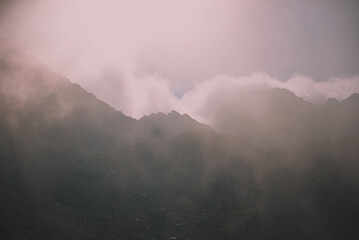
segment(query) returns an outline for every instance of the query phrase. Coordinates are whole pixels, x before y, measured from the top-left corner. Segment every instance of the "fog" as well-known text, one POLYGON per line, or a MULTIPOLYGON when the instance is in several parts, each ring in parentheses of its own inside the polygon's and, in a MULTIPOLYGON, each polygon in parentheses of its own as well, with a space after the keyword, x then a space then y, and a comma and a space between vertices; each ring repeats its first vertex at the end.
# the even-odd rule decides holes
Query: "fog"
POLYGON ((342 100, 358 90, 358 60, 359 52, 357 44, 359 36, 357 25, 358 20, 356 12, 358 5, 356 1, 317 1, 313 4, 306 1, 235 1, 231 0, 219 1, 168 1, 160 0, 150 1, 95 1, 70 1, 46 0, 24 1, 2 1, 1 35, 21 46, 31 55, 57 73, 70 79, 112 106, 130 116, 137 118, 156 112, 168 112, 174 109, 182 113, 187 113, 203 122, 210 122, 213 114, 221 104, 237 100, 236 93, 255 88, 284 87, 289 89, 305 99, 317 104, 323 103, 327 98, 332 97, 342 100))
MULTIPOLYGON (((215 114, 216 131, 195 121, 188 116, 176 113, 151 115, 138 121, 127 117, 104 103, 67 79, 53 73, 44 65, 14 49, 1 49, 0 60, 1 75, 0 80, 0 191, 4 197, 0 201, 3 208, 0 232, 7 239, 87 239, 92 238, 107 239, 191 239, 264 239, 319 239, 323 236, 327 239, 349 239, 358 235, 357 220, 359 196, 358 187, 358 113, 359 95, 353 95, 341 102, 331 101, 321 107, 316 107, 284 89, 269 90, 281 83, 288 87, 299 86, 294 78, 286 83, 263 74, 237 78, 223 76, 197 85, 192 92, 185 94, 182 99, 204 119, 212 119, 215 114), (221 110, 214 114, 216 107, 221 110)), ((355 86, 357 79, 334 79, 318 87, 315 81, 298 76, 305 88, 320 100, 328 93, 343 97, 348 93, 347 88, 355 86)))
MULTIPOLYGON (((347 71, 342 67, 354 62, 344 49, 357 50, 350 43, 355 37, 348 40, 332 40, 346 43, 339 51, 346 56, 346 60, 330 51, 331 60, 325 61, 325 69, 308 55, 297 60, 330 76, 321 81, 299 67, 290 70, 290 76, 284 77, 288 66, 266 52, 267 63, 281 64, 283 76, 276 76, 275 68, 234 71, 229 63, 241 59, 238 66, 261 66, 259 59, 264 56, 252 53, 258 45, 254 38, 245 38, 239 47, 246 53, 244 57, 231 55, 224 61, 216 61, 238 46, 225 41, 227 22, 222 24, 204 17, 203 5, 210 6, 214 13, 228 17, 229 6, 215 1, 181 2, 153 1, 137 13, 137 3, 107 1, 108 5, 92 1, 19 1, 14 5, 7 1, 3 9, 0 46, 0 185, 1 200, 0 236, 6 239, 267 239, 358 239, 359 207, 358 147, 359 97, 359 78, 356 72, 347 71), (191 26, 195 16, 199 16, 195 30, 182 27, 181 15, 190 6, 196 6, 183 23, 191 26), (123 17, 123 31, 112 31, 111 23, 123 17), (330 61, 337 62, 335 73, 331 72, 330 61), (207 32, 210 40, 202 41, 207 32), (106 15, 97 18, 102 9, 106 15), (223 33, 219 39, 210 36, 219 36, 218 31, 223 33), (123 15, 117 16, 118 7, 123 15)), ((242 1, 244 18, 248 9, 258 9, 257 2, 242 1)), ((304 49, 294 50, 282 59, 291 59, 304 49)), ((262 6, 279 6, 279 0, 262 6)), ((333 6, 318 0, 314 5, 333 6)), ((325 46, 320 58, 329 53, 325 46)), ((321 27, 328 26, 319 20, 317 24, 321 27)), ((345 5, 335 3, 339 10, 345 5)), ((347 2, 346 12, 352 3, 347 2)))

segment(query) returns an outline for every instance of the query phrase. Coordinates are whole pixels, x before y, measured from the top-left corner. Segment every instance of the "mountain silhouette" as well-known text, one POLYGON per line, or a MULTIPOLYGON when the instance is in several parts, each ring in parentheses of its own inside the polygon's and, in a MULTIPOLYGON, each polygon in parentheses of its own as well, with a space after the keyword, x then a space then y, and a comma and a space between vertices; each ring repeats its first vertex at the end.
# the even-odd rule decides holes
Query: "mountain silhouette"
POLYGON ((288 90, 276 88, 268 92, 255 92, 238 101, 222 107, 216 114, 215 128, 219 131, 235 134, 242 137, 249 142, 257 146, 264 148, 281 148, 293 144, 297 144, 315 140, 322 140, 327 139, 333 141, 338 141, 353 134, 353 130, 357 129, 358 115, 356 110, 359 106, 357 98, 358 94, 354 94, 348 98, 340 102, 335 99, 330 99, 319 107, 309 103, 288 90))
POLYGON ((0 239, 357 239, 359 235, 358 226, 359 207, 358 142, 358 111, 359 95, 355 94, 343 101, 328 100, 322 107, 316 107, 284 89, 275 89, 269 92, 254 92, 239 101, 222 107, 217 114, 216 130, 193 119, 188 115, 175 112, 154 114, 135 120, 112 108, 67 79, 53 73, 45 66, 13 47, 3 44, 0 50, 0 210, 0 239))

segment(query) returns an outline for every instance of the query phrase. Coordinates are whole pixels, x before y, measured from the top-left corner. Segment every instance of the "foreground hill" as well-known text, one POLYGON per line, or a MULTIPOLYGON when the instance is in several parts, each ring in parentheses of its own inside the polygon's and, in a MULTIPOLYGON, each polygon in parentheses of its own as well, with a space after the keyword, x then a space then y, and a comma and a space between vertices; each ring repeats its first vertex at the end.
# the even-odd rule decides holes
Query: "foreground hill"
POLYGON ((348 120, 348 115, 357 116, 351 105, 356 105, 356 95, 340 103, 329 103, 322 107, 324 113, 331 115, 329 125, 336 131, 328 137, 322 137, 322 130, 316 131, 310 123, 319 115, 317 108, 285 90, 276 90, 257 106, 270 106, 277 115, 268 118, 278 132, 274 139, 264 133, 271 129, 264 125, 254 111, 249 114, 239 113, 248 118, 238 120, 237 116, 223 114, 231 124, 252 122, 246 125, 249 129, 219 133, 185 115, 174 112, 167 114, 156 114, 137 120, 128 117, 110 107, 68 80, 54 74, 45 67, 11 48, 3 48, 0 60, 0 195, 0 239, 282 239, 355 239, 359 237, 358 224, 359 208, 358 139, 354 133, 357 127, 354 120, 348 120), (264 138, 266 143, 282 143, 281 137, 291 139, 291 144, 284 144, 280 147, 263 148, 256 144, 258 139, 264 138), (343 129, 335 124, 345 120, 348 125, 343 129), (298 143, 296 136, 307 137, 305 143, 298 143), (300 119, 305 122, 297 123, 294 119, 300 119), (274 122, 280 119, 284 120, 279 124, 274 122), (256 138, 247 138, 253 134, 256 138))

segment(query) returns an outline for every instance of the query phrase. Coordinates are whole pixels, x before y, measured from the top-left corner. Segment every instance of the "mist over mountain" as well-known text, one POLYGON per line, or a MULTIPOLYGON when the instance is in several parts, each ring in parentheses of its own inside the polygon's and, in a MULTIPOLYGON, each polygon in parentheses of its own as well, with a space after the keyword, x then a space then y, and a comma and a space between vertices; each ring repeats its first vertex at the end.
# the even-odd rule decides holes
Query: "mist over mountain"
POLYGON ((1 239, 357 239, 359 235, 358 225, 359 207, 359 144, 358 125, 359 94, 354 94, 341 102, 331 99, 321 106, 315 106, 285 89, 262 90, 249 92, 237 101, 223 106, 217 112, 214 127, 202 124, 187 115, 176 112, 151 114, 138 120, 128 117, 101 101, 78 85, 56 74, 14 46, 0 47, 0 194, 0 235, 1 239))
POLYGON ((328 140, 337 142, 349 137, 357 137, 359 132, 358 126, 359 118, 358 112, 359 106, 358 94, 354 94, 340 102, 333 98, 329 99, 321 106, 316 106, 304 100, 286 89, 275 88, 269 92, 263 91, 256 91, 244 96, 240 97, 238 101, 231 103, 220 108, 216 114, 216 119, 214 125, 218 131, 236 134, 251 143, 259 147, 268 148, 284 148, 293 144, 299 144, 310 141, 319 140, 328 140))

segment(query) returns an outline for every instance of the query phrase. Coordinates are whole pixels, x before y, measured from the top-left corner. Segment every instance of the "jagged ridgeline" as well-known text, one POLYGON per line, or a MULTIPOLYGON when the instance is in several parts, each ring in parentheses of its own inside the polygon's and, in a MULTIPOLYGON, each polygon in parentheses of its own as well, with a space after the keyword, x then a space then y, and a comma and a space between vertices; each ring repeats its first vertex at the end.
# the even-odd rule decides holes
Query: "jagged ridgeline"
POLYGON ((286 90, 275 89, 270 92, 255 92, 243 100, 222 107, 217 113, 214 129, 198 122, 187 115, 182 115, 174 111, 168 114, 158 113, 135 120, 112 108, 67 79, 57 75, 16 48, 3 43, 0 49, 0 152, 0 239, 359 239, 359 209, 359 138, 358 123, 359 95, 355 94, 341 102, 331 99, 318 108, 286 90))

